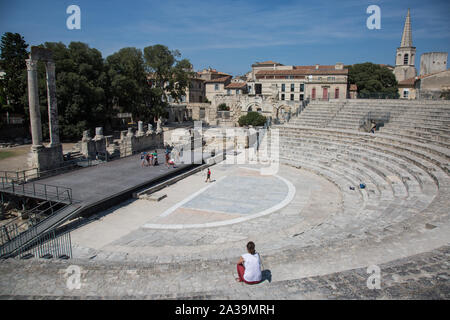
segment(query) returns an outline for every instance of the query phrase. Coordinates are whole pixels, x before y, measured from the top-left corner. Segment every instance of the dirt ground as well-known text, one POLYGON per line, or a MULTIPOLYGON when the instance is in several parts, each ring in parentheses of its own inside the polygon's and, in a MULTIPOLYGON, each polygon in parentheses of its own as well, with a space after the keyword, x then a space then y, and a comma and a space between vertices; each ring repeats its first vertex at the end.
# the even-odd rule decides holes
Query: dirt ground
MULTIPOLYGON (((29 168, 28 161, 31 144, 27 144, 29 145, 24 145, 16 147, 6 148, 0 149, 0 154, 4 153, 5 157, 3 159, 0 155, 0 171, 18 171, 23 170, 29 168)), ((70 151, 75 144, 76 143, 63 143, 63 152, 70 151)))

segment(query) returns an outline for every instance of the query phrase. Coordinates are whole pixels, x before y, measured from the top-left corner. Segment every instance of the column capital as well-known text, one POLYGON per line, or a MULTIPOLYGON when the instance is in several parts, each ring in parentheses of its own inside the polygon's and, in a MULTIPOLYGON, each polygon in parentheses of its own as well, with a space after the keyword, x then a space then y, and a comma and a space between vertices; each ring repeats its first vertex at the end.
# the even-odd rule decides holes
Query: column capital
POLYGON ((54 73, 55 69, 55 62, 53 61, 47 61, 45 62, 46 68, 47 70, 54 73))
POLYGON ((35 71, 37 70, 38 60, 30 59, 26 59, 25 62, 26 60, 27 70, 30 71, 35 71))

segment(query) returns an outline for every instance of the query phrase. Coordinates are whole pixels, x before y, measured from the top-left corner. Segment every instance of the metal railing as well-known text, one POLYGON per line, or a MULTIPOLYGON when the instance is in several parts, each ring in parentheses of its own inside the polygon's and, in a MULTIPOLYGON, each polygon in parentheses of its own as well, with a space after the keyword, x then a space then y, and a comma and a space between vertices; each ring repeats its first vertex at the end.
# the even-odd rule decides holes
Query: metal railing
POLYGON ((308 104, 309 104, 310 100, 308 97, 306 100, 302 100, 299 107, 297 109, 295 113, 295 114, 297 118, 301 112, 305 109, 308 104))
POLYGON ((0 191, 17 195, 29 196, 35 198, 67 203, 72 203, 72 189, 70 188, 45 184, 37 183, 36 182, 26 183, 23 181, 17 182, 12 179, 8 177, 0 177, 0 191))
POLYGON ((0 177, 1 177, 7 181, 21 182, 25 182, 31 180, 31 179, 35 179, 39 177, 39 170, 36 168, 32 169, 30 169, 18 171, 0 171, 0 177))
POLYGON ((357 98, 360 99, 396 99, 400 98, 398 92, 360 92, 358 93, 357 94, 357 98))
POLYGON ((376 122, 377 126, 379 124, 383 125, 390 120, 390 112, 375 112, 371 111, 366 114, 359 122, 360 127, 362 127, 369 123, 374 122, 376 122))
POLYGON ((50 258, 68 259, 72 258, 72 253, 71 236, 69 232, 58 235, 54 229, 39 236, 29 244, 24 243, 18 247, 17 251, 3 255, 0 252, 0 256, 4 259, 13 257, 22 259, 39 258, 52 259, 50 258))
POLYGON ((61 204, 49 201, 41 202, 38 206, 26 211, 21 214, 22 217, 29 217, 25 220, 19 217, 16 218, 4 225, 0 227, 0 246, 5 244, 13 240, 20 234, 24 232, 33 227, 50 215, 53 215, 55 207, 59 206, 61 204))
POLYGON ((3 258, 13 257, 19 252, 25 251, 33 245, 45 234, 55 229, 56 225, 75 212, 80 207, 71 205, 67 205, 54 211, 53 208, 48 208, 32 217, 26 221, 21 223, 17 218, 9 224, 4 226, 4 228, 0 228, 2 241, 4 242, 0 247, 0 257, 3 258), (51 211, 48 215, 45 213, 51 211))

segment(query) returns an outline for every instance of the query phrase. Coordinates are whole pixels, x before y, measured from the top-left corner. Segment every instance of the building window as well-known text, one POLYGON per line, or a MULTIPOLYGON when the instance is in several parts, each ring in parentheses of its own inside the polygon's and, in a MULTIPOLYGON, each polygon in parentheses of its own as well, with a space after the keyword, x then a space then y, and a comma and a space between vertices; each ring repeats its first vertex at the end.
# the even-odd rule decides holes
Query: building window
POLYGON ((409 90, 405 89, 403 92, 403 98, 408 98, 409 94, 409 90))
POLYGON ((294 94, 291 94, 290 96, 290 100, 293 101, 294 99, 294 94))
POLYGON ((229 89, 227 89, 227 95, 230 95, 231 94, 231 90, 229 89))
POLYGON ((316 88, 312 88, 312 99, 314 100, 316 97, 316 88))
POLYGON ((281 94, 281 100, 285 100, 285 95, 283 94, 281 94))
POLYGON ((236 93, 237 95, 240 94, 240 89, 236 89, 236 93))
POLYGON ((295 84, 291 84, 291 92, 294 92, 295 86, 295 84))
POLYGON ((409 55, 406 53, 404 56, 404 65, 408 65, 409 55))
POLYGON ((321 81, 322 79, 322 77, 318 77, 318 80, 321 81))
POLYGON ((300 92, 304 92, 304 84, 300 84, 300 92))
MULTIPOLYGON (((285 84, 282 84, 281 89, 282 92, 285 92, 285 84)), ((284 95, 283 94, 283 96, 284 96, 284 95)))
POLYGON ((300 101, 303 101, 304 99, 304 95, 302 94, 300 94, 300 101))
POLYGON ((261 94, 262 90, 262 84, 255 84, 255 94, 261 94))
POLYGON ((335 81, 335 77, 327 77, 327 81, 335 81))
POLYGON ((339 88, 336 88, 335 91, 335 99, 339 99, 339 88))
POLYGON ((215 84, 215 89, 216 91, 219 90, 219 85, 217 84, 215 84))

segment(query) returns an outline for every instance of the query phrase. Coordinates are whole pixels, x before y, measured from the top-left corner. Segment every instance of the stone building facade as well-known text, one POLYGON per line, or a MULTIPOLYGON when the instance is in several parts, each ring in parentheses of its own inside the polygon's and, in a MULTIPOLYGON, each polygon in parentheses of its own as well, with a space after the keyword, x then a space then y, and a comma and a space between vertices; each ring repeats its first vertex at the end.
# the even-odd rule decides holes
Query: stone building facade
POLYGON ((195 77, 190 79, 190 83, 189 86, 186 91, 186 102, 189 103, 201 103, 205 101, 205 82, 204 80, 199 78, 200 77, 195 77))
POLYGON ((420 62, 420 76, 441 72, 447 70, 447 66, 448 54, 447 52, 429 52, 421 55, 420 62))
POLYGON ((208 101, 213 101, 215 96, 218 95, 222 95, 226 94, 227 91, 225 87, 229 85, 231 81, 231 76, 224 76, 224 77, 212 79, 210 80, 205 80, 205 94, 208 101))
POLYGON ((252 74, 254 77, 248 84, 249 95, 253 95, 272 96, 276 91, 276 99, 282 101, 294 101, 299 102, 307 99, 316 100, 345 99, 347 94, 348 69, 344 68, 342 62, 335 65, 295 66, 286 66, 270 61, 262 63, 257 63, 252 66, 252 74), (273 63, 269 68, 269 63, 273 63))

